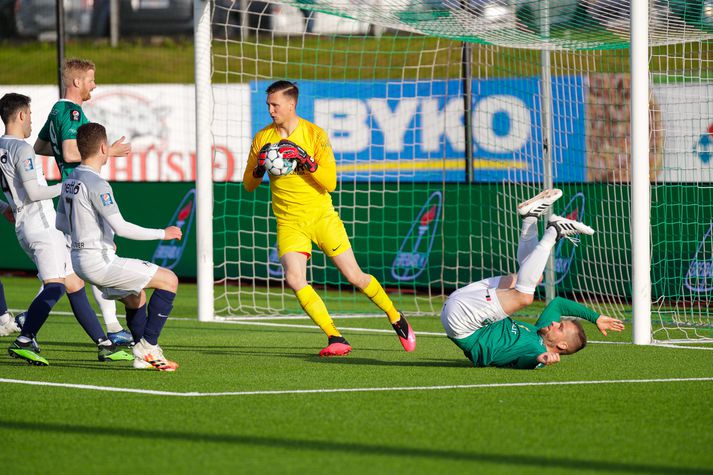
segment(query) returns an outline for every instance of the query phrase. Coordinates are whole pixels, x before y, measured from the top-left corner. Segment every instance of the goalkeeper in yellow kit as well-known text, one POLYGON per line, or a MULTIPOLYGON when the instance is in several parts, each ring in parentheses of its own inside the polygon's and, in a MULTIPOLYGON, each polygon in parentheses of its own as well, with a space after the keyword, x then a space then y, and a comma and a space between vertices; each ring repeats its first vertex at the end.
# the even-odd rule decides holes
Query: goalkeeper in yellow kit
POLYGON ((299 91, 296 84, 281 79, 268 87, 266 102, 273 122, 258 132, 253 139, 243 182, 245 189, 250 192, 259 186, 266 171, 264 165, 267 148, 272 144, 279 144, 283 157, 297 160, 296 171, 284 176, 270 176, 273 211, 277 220, 278 253, 284 270, 286 283, 295 293, 303 309, 328 336, 328 345, 320 351, 320 356, 343 356, 351 352, 351 346, 337 329, 323 301, 307 281, 307 262, 311 254, 313 241, 327 255, 350 283, 359 289, 381 309, 385 312, 406 351, 414 351, 416 344, 415 334, 402 313, 398 311, 376 278, 363 272, 357 263, 342 221, 333 206, 330 194, 336 187, 336 162, 327 134, 323 129, 298 116, 296 112, 299 91))

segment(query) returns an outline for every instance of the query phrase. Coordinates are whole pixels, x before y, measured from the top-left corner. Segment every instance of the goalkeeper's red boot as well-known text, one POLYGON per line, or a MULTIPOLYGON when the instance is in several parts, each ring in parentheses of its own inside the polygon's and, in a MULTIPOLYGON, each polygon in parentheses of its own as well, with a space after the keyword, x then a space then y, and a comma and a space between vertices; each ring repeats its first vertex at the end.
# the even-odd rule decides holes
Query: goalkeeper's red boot
POLYGON ((346 339, 340 336, 330 336, 328 346, 321 350, 319 354, 320 357, 345 356, 349 354, 352 348, 349 344, 346 339))
POLYGON ((415 350, 416 346, 416 337, 414 331, 401 312, 399 313, 401 317, 396 323, 392 324, 393 327, 396 332, 403 347, 407 352, 411 352, 415 350))

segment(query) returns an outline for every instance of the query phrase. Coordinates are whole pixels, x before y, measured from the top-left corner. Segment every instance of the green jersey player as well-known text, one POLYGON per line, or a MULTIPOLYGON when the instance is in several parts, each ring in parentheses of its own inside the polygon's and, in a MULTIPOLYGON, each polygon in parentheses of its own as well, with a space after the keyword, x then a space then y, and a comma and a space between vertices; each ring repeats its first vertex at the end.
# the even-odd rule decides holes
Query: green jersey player
POLYGON ((563 193, 557 189, 550 189, 519 205, 518 210, 523 219, 518 251, 519 270, 517 274, 493 277, 471 284, 452 293, 446 301, 441 314, 441 320, 448 336, 477 367, 489 366, 531 369, 560 362, 560 354, 573 354, 586 346, 586 336, 580 322, 570 319, 561 320, 563 315, 582 318, 594 323, 605 336, 608 330, 621 331, 624 327, 622 321, 598 313, 578 303, 562 298, 556 298, 548 305, 534 325, 512 319, 509 316, 531 304, 534 298, 534 292, 543 272, 550 252, 557 240, 579 234, 592 235, 595 230, 581 223, 555 215, 550 217, 544 236, 538 242, 537 233, 537 220, 563 193))

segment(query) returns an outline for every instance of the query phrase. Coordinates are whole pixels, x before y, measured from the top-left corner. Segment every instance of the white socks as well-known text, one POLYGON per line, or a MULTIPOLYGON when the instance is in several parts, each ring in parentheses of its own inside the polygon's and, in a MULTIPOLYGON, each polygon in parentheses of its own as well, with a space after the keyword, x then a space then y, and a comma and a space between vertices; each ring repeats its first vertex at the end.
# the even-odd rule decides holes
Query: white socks
POLYGON ((123 327, 122 327, 117 318, 116 308, 116 304, 114 300, 108 300, 102 297, 102 293, 95 285, 91 285, 92 292, 101 312, 107 328, 107 332, 114 333, 121 331, 123 327))
MULTIPOLYGON (((543 237, 528 256, 524 260, 521 264, 518 273, 515 289, 520 292, 527 294, 534 294, 537 285, 544 270, 551 250, 556 242, 557 231, 551 227, 546 229, 543 237)), ((518 250, 518 258, 519 256, 519 248, 518 250)))
POLYGON ((517 256, 518 267, 522 266, 524 261, 532 252, 538 243, 538 230, 537 226, 538 218, 530 216, 522 219, 520 238, 518 243, 517 256))

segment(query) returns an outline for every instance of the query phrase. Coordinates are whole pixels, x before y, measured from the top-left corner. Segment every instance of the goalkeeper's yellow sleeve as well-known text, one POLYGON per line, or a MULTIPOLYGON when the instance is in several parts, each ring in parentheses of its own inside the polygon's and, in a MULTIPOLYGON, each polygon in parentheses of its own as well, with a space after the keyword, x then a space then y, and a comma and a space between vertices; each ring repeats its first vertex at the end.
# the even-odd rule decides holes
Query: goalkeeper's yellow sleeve
POLYGON ((318 129, 319 131, 316 135, 314 141, 314 153, 313 157, 318 165, 317 170, 312 174, 312 178, 329 193, 333 192, 336 188, 337 179, 336 172, 336 162, 332 148, 326 133, 322 129, 318 129))

